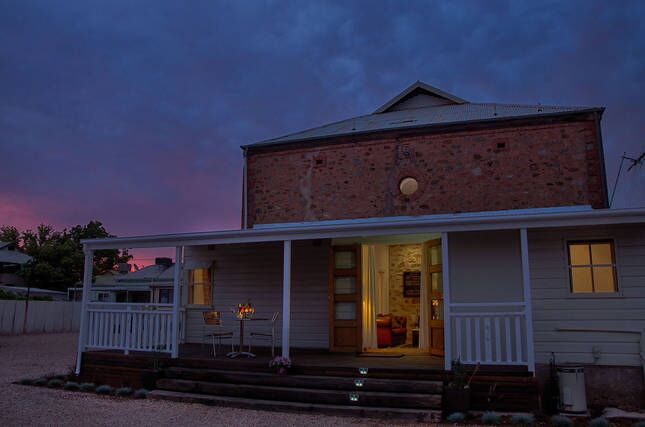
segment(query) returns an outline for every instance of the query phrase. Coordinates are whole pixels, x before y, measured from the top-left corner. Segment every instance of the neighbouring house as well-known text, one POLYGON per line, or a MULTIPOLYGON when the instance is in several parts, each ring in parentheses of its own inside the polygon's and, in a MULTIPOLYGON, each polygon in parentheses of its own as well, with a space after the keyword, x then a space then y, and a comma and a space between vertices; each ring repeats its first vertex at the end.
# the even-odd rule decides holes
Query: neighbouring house
MULTIPOLYGON (((128 303, 152 303, 171 304, 173 299, 173 263, 171 259, 166 257, 157 257, 153 265, 148 266, 132 271, 130 265, 125 263, 119 265, 118 270, 95 276, 89 298, 89 302, 128 303)), ((83 287, 68 288, 68 301, 82 301, 83 287)))
MULTIPOLYGON (((97 360, 100 349, 165 352, 174 365, 191 358, 191 345, 204 342, 204 312, 215 310, 228 314, 232 305, 252 300, 258 317, 269 318, 279 312, 276 333, 282 355, 293 357, 303 373, 305 364, 334 366, 335 373, 368 365, 373 370, 414 368, 415 378, 430 378, 431 372, 450 371, 453 359, 499 372, 517 372, 543 382, 549 378, 549 361, 585 367, 587 396, 590 403, 642 406, 645 344, 645 208, 610 209, 608 203, 601 131, 602 108, 470 102, 418 81, 370 114, 244 146, 242 226, 237 230, 84 240, 87 270, 91 269, 92 251, 101 249, 176 247, 175 263, 165 276, 178 298, 136 312, 134 326, 107 330, 109 322, 131 322, 127 308, 84 301, 77 370, 85 370, 83 360, 97 360)), ((236 342, 245 340, 243 322, 224 319, 236 342)), ((84 289, 91 290, 91 271, 85 271, 84 289)), ((351 402, 367 405, 355 390, 351 402)), ((124 354, 122 364, 142 363, 124 354)), ((488 387, 477 392, 485 401, 488 387)))
POLYGON ((28 263, 31 259, 31 257, 18 250, 13 243, 0 241, 0 284, 19 285, 25 284, 24 279, 18 274, 24 264, 28 263))

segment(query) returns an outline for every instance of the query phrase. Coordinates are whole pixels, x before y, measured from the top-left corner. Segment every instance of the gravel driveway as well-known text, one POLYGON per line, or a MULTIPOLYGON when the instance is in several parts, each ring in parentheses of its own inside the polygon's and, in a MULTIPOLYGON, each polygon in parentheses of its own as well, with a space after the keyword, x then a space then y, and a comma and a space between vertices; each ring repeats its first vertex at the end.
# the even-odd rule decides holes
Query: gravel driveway
POLYGON ((44 334, 19 336, 0 336, 0 384, 2 392, 0 399, 0 426, 25 425, 64 425, 68 426, 93 425, 136 425, 140 426, 175 425, 280 426, 314 426, 379 425, 379 421, 319 415, 284 413, 248 410, 161 401, 125 399, 112 397, 101 397, 96 395, 12 384, 11 382, 24 377, 34 378, 42 375, 67 373, 75 364, 76 334, 44 334))

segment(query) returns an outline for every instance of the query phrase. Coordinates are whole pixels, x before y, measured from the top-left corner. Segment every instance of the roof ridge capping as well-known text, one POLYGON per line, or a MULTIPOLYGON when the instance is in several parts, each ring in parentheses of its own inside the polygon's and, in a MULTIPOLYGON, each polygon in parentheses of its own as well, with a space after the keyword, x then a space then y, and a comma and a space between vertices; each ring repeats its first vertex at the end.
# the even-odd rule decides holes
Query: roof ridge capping
POLYGON ((421 93, 444 100, 451 104, 463 104, 469 102, 419 80, 418 80, 392 98, 376 110, 373 114, 381 114, 392 110, 396 106, 416 95, 421 93))

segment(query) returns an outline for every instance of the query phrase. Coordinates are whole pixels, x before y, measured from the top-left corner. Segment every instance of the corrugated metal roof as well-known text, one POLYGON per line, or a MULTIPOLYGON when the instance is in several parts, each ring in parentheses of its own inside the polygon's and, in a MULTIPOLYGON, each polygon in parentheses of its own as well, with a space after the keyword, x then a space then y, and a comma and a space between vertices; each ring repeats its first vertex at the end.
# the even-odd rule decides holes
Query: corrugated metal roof
POLYGON ((25 264, 31 260, 31 257, 18 251, 8 250, 0 250, 0 263, 19 264, 25 264))
POLYGON ((265 146, 339 136, 345 136, 379 131, 473 122, 504 119, 535 117, 574 112, 595 111, 603 111, 600 107, 527 105, 515 104, 482 103, 467 103, 443 105, 373 114, 357 117, 302 131, 244 146, 242 148, 265 146))

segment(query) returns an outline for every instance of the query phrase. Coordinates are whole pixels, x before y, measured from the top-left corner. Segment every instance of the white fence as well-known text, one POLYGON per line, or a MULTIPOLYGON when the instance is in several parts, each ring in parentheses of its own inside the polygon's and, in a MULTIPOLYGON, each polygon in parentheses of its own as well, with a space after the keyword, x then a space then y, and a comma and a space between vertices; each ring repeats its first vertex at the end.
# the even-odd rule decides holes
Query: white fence
POLYGON ((463 363, 472 364, 479 362, 490 365, 528 365, 529 345, 527 338, 525 304, 520 302, 517 303, 499 303, 451 304, 451 320, 455 338, 453 350, 453 355, 460 358, 463 363))
POLYGON ((172 304, 140 304, 118 303, 89 303, 87 310, 87 333, 86 348, 105 349, 113 349, 126 351, 151 351, 172 353, 172 304))
POLYGON ((65 332, 74 332, 79 330, 80 320, 80 312, 81 306, 80 302, 56 301, 29 301, 28 310, 25 310, 26 305, 26 301, 14 300, 0 300, 0 334, 44 333, 65 332))

